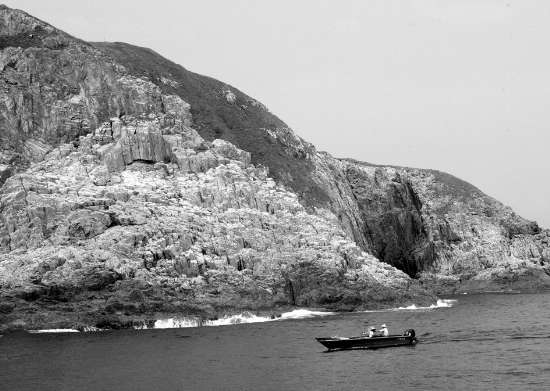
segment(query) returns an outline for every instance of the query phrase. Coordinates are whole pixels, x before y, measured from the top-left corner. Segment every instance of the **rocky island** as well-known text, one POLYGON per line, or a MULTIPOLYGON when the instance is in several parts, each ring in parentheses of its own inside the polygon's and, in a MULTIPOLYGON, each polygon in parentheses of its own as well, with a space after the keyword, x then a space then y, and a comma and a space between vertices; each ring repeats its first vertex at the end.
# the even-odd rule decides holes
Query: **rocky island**
POLYGON ((434 303, 438 294, 515 289, 542 289, 550 287, 550 234, 468 183, 439 171, 378 165, 333 157, 303 140, 259 102, 228 84, 191 72, 148 49, 123 43, 85 42, 19 10, 0 5, 0 289, 0 330, 50 328, 120 328, 146 324, 162 317, 196 315, 207 319, 247 311, 272 315, 297 306, 345 311, 434 303))

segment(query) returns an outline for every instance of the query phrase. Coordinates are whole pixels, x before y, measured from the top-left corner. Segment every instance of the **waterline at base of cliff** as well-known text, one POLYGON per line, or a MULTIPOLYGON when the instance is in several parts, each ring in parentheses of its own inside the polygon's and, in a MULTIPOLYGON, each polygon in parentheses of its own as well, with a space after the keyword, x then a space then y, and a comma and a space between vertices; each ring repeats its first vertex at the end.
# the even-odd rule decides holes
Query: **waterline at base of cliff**
MULTIPOLYGON (((179 316, 143 321, 134 321, 125 328, 140 330, 153 329, 161 329, 182 328, 226 326, 242 324, 303 319, 334 316, 343 314, 348 312, 335 312, 302 308, 298 308, 287 312, 256 313, 246 311, 231 315, 227 315, 214 319, 205 319, 195 316, 179 316)), ((455 299, 438 299, 436 303, 428 306, 418 306, 414 304, 404 307, 359 311, 364 313, 401 311, 432 310, 442 308, 450 308, 458 301, 455 299)), ((92 326, 81 326, 79 329, 67 328, 28 330, 31 333, 60 333, 83 332, 92 332, 105 331, 110 329, 103 329, 92 326)), ((352 314, 358 312, 349 312, 352 314)))

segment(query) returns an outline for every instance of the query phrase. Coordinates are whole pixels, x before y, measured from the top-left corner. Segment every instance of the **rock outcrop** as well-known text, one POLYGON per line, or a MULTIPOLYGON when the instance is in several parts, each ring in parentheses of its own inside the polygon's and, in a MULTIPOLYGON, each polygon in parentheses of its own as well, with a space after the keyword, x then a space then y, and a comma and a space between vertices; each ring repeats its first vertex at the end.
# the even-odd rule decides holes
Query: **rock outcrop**
POLYGON ((549 287, 550 234, 468 184, 447 174, 429 170, 381 166, 335 158, 304 141, 260 103, 227 84, 190 72, 149 50, 122 43, 86 43, 22 12, 0 5, 0 283, 0 327, 121 326, 153 318, 161 313, 198 314, 209 316, 246 309, 269 311, 291 305, 354 309, 434 300, 426 288, 445 293, 516 288, 540 288, 549 287))

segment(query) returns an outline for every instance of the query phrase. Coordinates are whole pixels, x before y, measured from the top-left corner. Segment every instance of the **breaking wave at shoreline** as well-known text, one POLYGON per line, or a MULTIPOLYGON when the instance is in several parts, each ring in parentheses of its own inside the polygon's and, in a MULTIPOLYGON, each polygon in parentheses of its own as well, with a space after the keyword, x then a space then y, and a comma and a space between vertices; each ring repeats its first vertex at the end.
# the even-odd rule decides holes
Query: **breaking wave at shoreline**
MULTIPOLYGON (((219 326, 276 321, 282 320, 301 319, 334 315, 339 314, 336 312, 314 311, 305 309, 297 309, 289 312, 283 313, 279 316, 261 316, 246 312, 240 314, 228 316, 219 319, 211 320, 206 320, 191 317, 160 319, 155 321, 153 328, 154 329, 186 328, 190 327, 219 326)), ((365 311, 363 312, 379 312, 411 310, 428 310, 442 308, 450 308, 458 301, 454 299, 438 299, 436 303, 429 306, 418 306, 414 304, 409 306, 383 310, 365 311)), ((143 327, 139 326, 134 328, 143 329, 147 329, 148 327, 144 325, 143 327)))
POLYGON ((371 313, 382 312, 403 311, 426 310, 430 310, 442 308, 449 308, 453 306, 457 301, 456 299, 438 299, 436 303, 429 306, 418 306, 414 304, 404 307, 400 307, 388 309, 374 310, 367 310, 361 312, 371 313))
MULTIPOLYGON (((261 316, 246 312, 240 314, 228 316, 219 319, 211 320, 205 320, 198 318, 189 317, 181 318, 158 319, 154 324, 154 329, 180 328, 210 326, 220 326, 253 323, 257 323, 282 320, 297 319, 304 319, 308 318, 332 315, 337 314, 333 312, 319 311, 315 311, 304 309, 297 309, 292 311, 283 313, 279 316, 261 316)), ((137 327, 143 329, 148 327, 137 327)))
MULTIPOLYGON (((268 322, 272 321, 304 319, 324 316, 335 315, 335 312, 321 311, 317 311, 305 309, 296 309, 279 315, 265 316, 257 315, 250 312, 245 312, 238 314, 225 316, 218 319, 203 319, 199 317, 187 316, 188 317, 156 319, 153 324, 144 322, 140 324, 135 324, 132 328, 137 330, 154 329, 188 328, 210 326, 221 326, 242 324, 268 322)), ((94 327, 86 327, 81 330, 71 329, 54 329, 28 330, 28 332, 33 334, 52 333, 70 333, 107 331, 94 327)))
MULTIPOLYGON (((167 318, 155 320, 153 324, 148 324, 144 323, 133 326, 133 329, 139 330, 150 329, 162 329, 185 328, 211 326, 209 327, 254 323, 258 323, 276 321, 304 319, 318 317, 322 317, 339 314, 337 312, 321 311, 317 311, 305 309, 296 309, 279 315, 266 316, 258 315, 249 312, 245 312, 238 314, 225 316, 218 319, 202 319, 199 317, 193 317, 167 318)), ((418 306, 414 304, 406 307, 401 307, 390 309, 361 311, 364 312, 412 311, 417 310, 429 310, 441 308, 450 308, 458 301, 453 299, 438 299, 436 303, 429 306, 418 306)), ((94 327, 86 327, 82 330, 70 329, 55 329, 29 330, 28 332, 33 334, 52 333, 69 333, 88 332, 105 331, 94 327)))
POLYGON ((399 307, 393 310, 423 310, 428 309, 445 308, 449 308, 453 306, 457 301, 456 299, 438 299, 436 303, 429 306, 419 306, 413 305, 415 304, 405 307, 399 307))

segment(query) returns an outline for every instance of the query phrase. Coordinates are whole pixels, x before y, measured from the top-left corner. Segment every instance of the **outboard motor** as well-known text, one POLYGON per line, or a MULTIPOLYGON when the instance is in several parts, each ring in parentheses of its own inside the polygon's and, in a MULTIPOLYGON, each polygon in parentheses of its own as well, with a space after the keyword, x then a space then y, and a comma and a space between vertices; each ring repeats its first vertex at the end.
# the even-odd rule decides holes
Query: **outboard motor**
POLYGON ((404 335, 407 336, 412 337, 414 338, 416 334, 415 335, 415 330, 413 329, 409 329, 405 331, 404 335))

